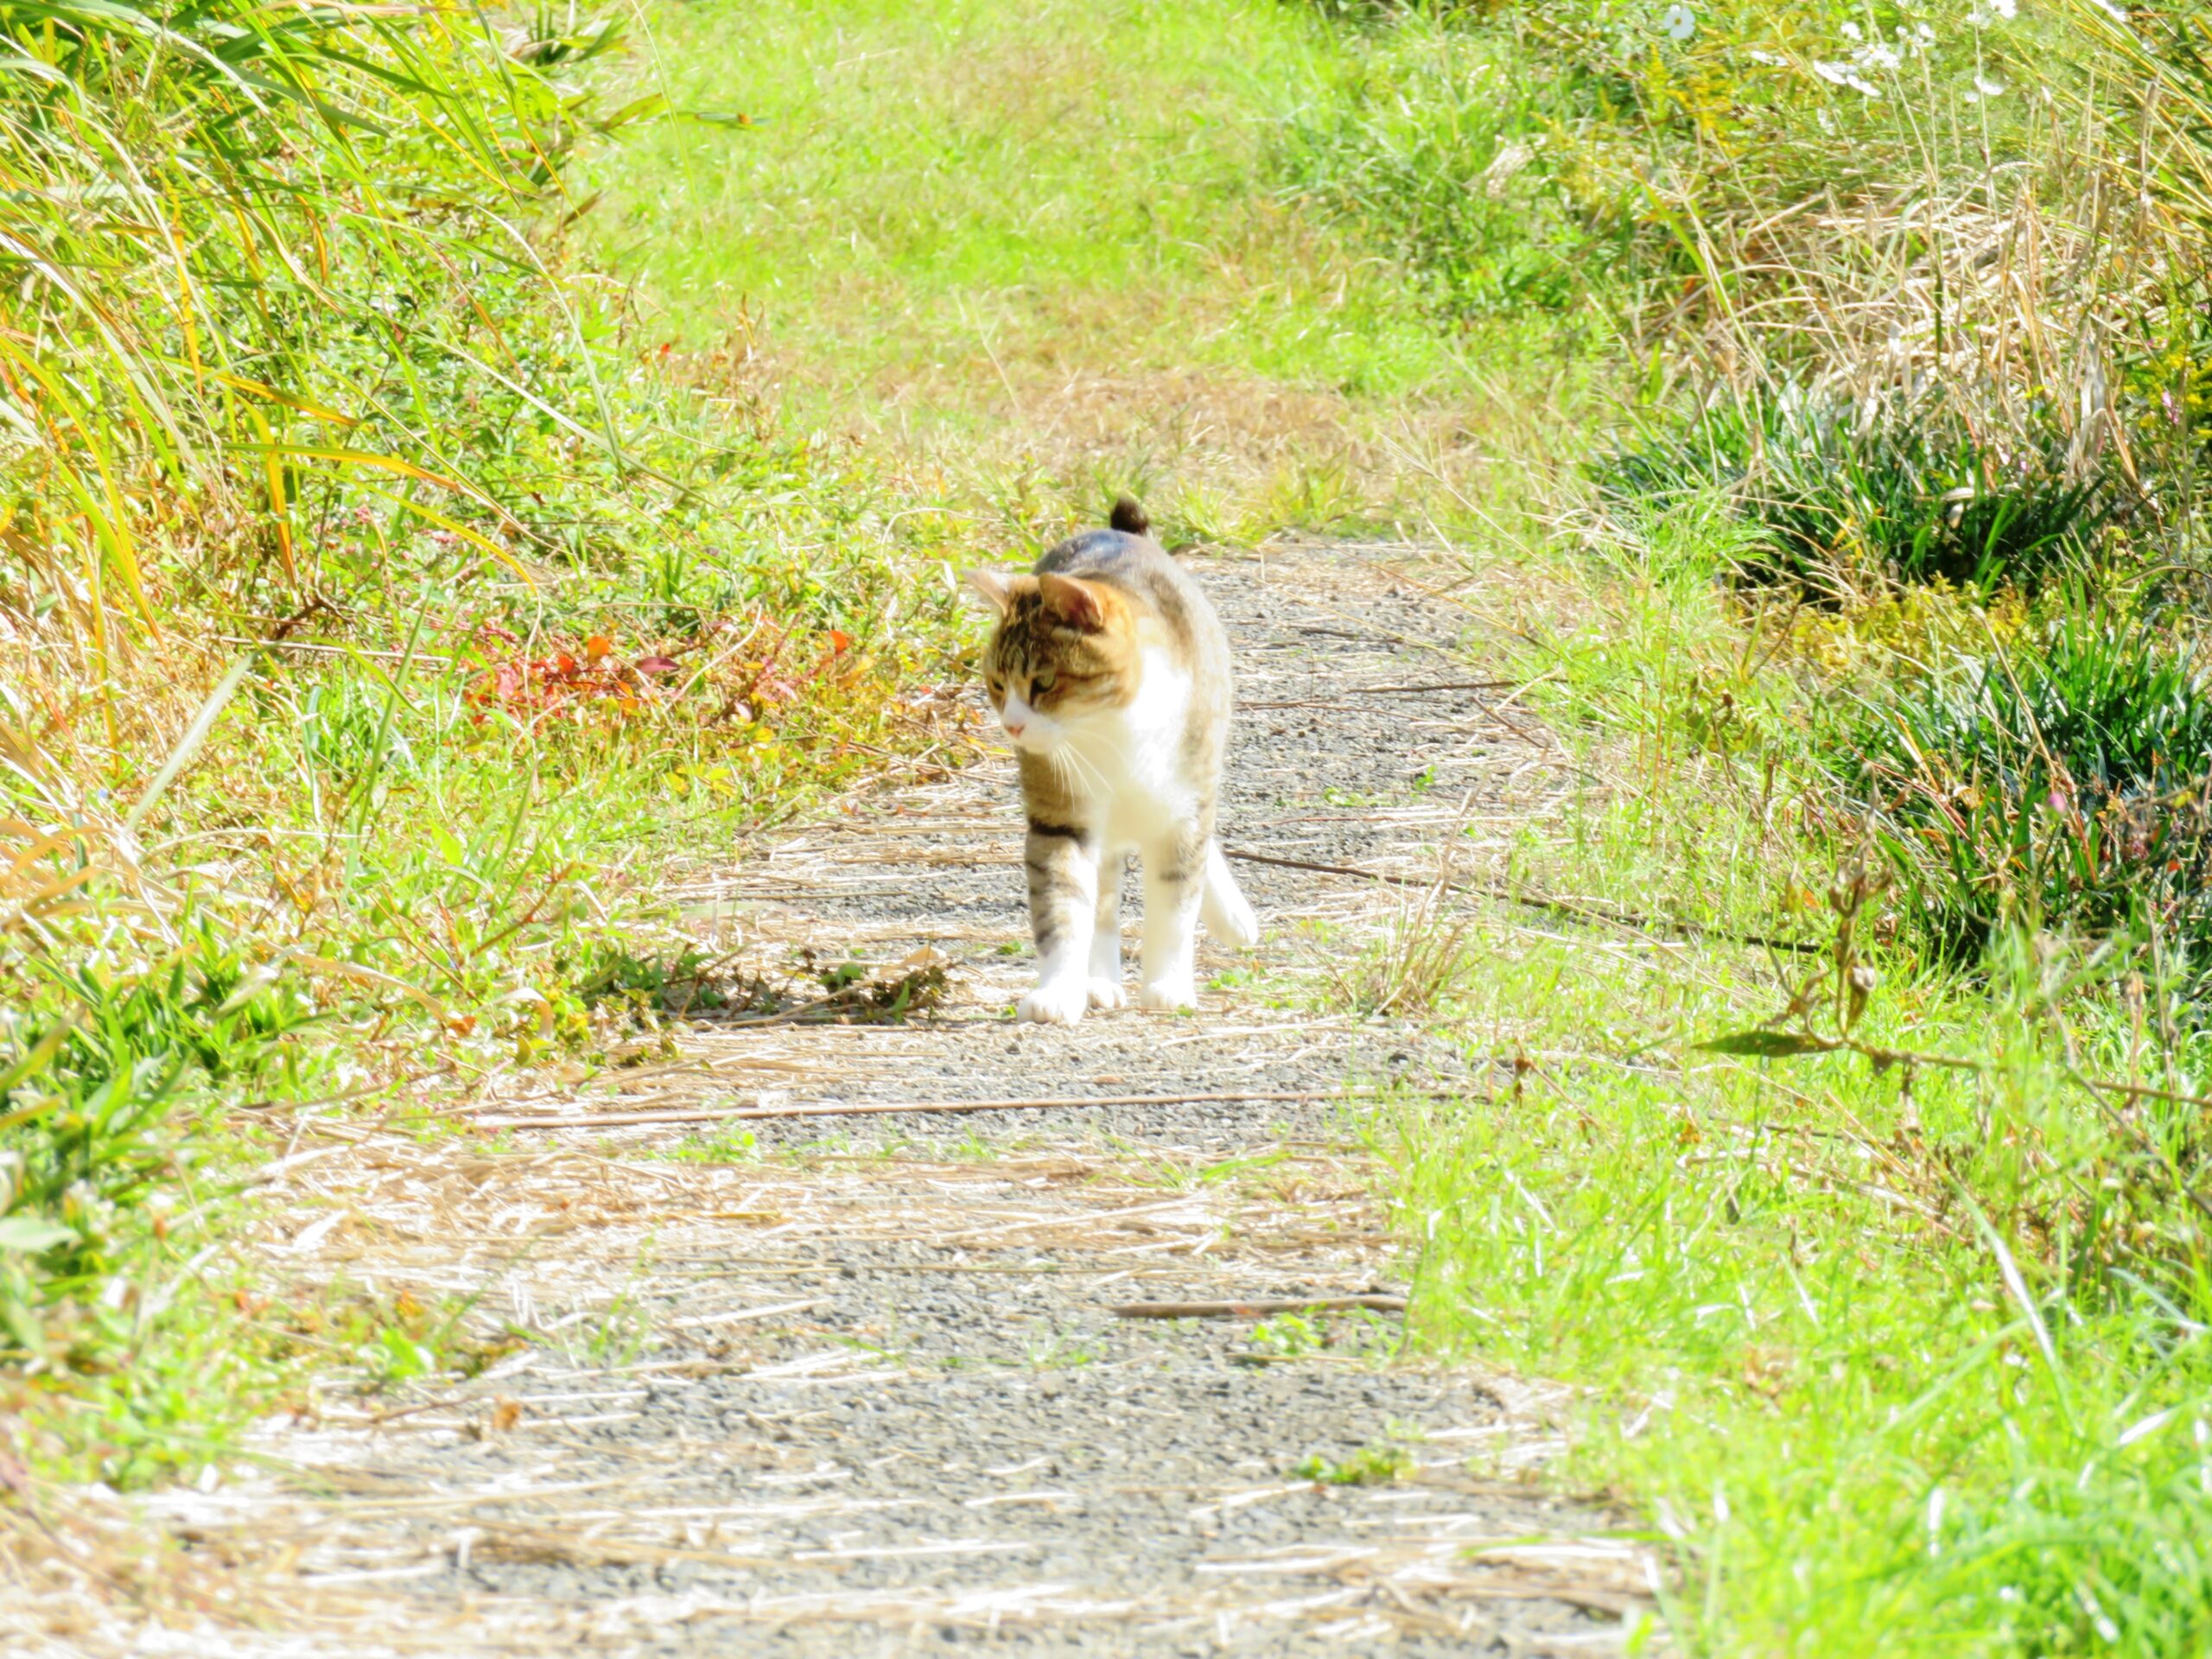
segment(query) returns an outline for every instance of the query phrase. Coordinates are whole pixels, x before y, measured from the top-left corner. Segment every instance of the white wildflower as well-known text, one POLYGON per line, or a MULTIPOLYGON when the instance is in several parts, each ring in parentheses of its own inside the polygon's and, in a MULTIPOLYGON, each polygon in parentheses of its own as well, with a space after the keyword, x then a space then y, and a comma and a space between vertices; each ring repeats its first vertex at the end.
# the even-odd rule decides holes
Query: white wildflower
POLYGON ((1859 26, 1854 22, 1847 21, 1840 25, 1843 37, 1854 42, 1862 39, 1862 31, 1859 26))
POLYGON ((1678 42, 1688 41, 1695 33, 1696 24, 1694 15, 1688 6, 1678 3, 1669 7, 1660 18, 1659 28, 1669 38, 1678 42))
POLYGON ((1828 60, 1815 60, 1811 66, 1816 75, 1832 84, 1855 91, 1870 99, 1878 99, 1881 95, 1879 89, 1865 79, 1851 63, 1828 60))
POLYGON ((1985 75, 1977 74, 1974 80, 1974 92, 1968 94, 1968 102, 1999 97, 2006 90, 2002 83, 1985 75))

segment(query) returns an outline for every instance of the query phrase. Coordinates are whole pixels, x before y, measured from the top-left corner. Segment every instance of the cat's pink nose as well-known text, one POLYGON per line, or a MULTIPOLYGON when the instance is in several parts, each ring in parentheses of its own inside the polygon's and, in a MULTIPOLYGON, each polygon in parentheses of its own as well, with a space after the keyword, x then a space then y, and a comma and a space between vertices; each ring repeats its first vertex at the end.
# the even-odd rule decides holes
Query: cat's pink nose
POLYGON ((1010 721, 1005 722, 1005 728, 1010 736, 1019 738, 1026 728, 1026 721, 1010 721))

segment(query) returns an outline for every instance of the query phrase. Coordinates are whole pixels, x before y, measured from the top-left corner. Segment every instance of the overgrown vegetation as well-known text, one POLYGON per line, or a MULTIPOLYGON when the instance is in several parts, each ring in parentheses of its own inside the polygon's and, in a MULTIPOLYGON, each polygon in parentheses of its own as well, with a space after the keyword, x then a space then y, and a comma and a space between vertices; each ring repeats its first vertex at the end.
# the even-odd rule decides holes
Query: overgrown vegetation
POLYGON ((1478 573, 1478 607, 1544 681, 1531 695, 1590 750, 1568 842, 1526 837, 1516 872, 1819 954, 1713 949, 1683 964, 1630 938, 1597 950, 1491 921, 1453 942, 1490 962, 1461 1027, 1516 1058, 1510 1109, 1407 1112, 1393 1135, 1430 1339, 1594 1386, 1578 1455, 1652 1517, 1679 1566, 1669 1622, 1700 1652, 2189 1652, 2211 1636, 2212 1171, 2205 1163, 2202 856, 2212 732, 2204 723, 2200 474, 2207 19, 2198 8, 1967 6, 1380 9, 1347 19, 1357 63, 1287 137, 1289 183, 1416 267, 1444 326, 1478 329, 1497 311, 1600 315, 1627 416, 1565 482, 1569 612, 1478 573))
MULTIPOLYGON (((1142 490, 1174 538, 1228 545, 1292 525, 1357 526, 1468 553, 1457 600, 1579 753, 1565 805, 1514 842, 1503 876, 1698 930, 1695 941, 1500 916, 1439 890, 1339 971, 1338 999, 1457 1032, 1513 1080, 1497 1103, 1409 1108, 1389 1126, 1424 1340, 1591 1386, 1576 1470, 1646 1513, 1674 1554, 1669 1626, 1695 1652, 2173 1654, 2212 1640, 2212 1173, 2205 1169, 2205 851, 2212 714, 2202 659, 2212 22, 2196 6, 1354 5, 749 5, 644 10, 645 30, 473 14, 1 6, 17 56, 0 86, 0 1414, 53 1466, 137 1482, 193 1465, 304 1351, 387 1382, 467 1363, 422 1306, 261 1310, 227 1244, 266 1123, 552 1059, 591 1065, 706 988, 711 951, 662 927, 644 877, 684 848, 780 811, 948 716, 930 690, 952 628, 935 561, 1030 547, 1116 486, 1142 490), (1598 433, 1591 387, 1625 412, 1598 433)), ((823 992, 896 1014, 934 987, 823 964, 823 992)), ((1392 1478, 1395 1453, 1308 1471, 1321 1480, 1392 1478)))
POLYGON ((48 1450, 135 1478, 184 1460, 253 1389, 170 1387, 213 1342, 251 1370, 264 1347, 229 1319, 210 1261, 234 1183, 213 1153, 258 1133, 226 1107, 371 1096, 392 1081, 470 1077, 555 1053, 591 1058, 623 1020, 627 964, 653 955, 652 902, 628 872, 787 804, 926 727, 945 584, 917 580, 957 537, 879 469, 683 386, 619 289, 576 264, 565 247, 574 155, 661 111, 651 98, 612 106, 576 77, 621 39, 612 20, 499 19, 444 9, 276 12, 218 5, 0 9, 16 54, 0 81, 0 1409, 28 1409, 48 1450))

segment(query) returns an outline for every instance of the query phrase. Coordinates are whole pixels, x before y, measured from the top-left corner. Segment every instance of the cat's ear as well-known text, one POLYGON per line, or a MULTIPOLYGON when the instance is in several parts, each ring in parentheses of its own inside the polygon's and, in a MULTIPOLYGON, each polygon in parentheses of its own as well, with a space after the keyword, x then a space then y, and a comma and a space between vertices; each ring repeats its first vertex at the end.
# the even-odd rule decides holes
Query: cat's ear
POLYGON ((1102 595, 1093 585, 1081 580, 1050 572, 1039 576, 1040 594, 1046 608, 1063 622, 1085 632, 1097 632, 1105 626, 1106 613, 1102 595))
POLYGON ((989 605, 995 614, 1003 616, 1010 607, 1016 577, 1009 573, 993 569, 979 569, 968 571, 963 579, 969 590, 989 605))

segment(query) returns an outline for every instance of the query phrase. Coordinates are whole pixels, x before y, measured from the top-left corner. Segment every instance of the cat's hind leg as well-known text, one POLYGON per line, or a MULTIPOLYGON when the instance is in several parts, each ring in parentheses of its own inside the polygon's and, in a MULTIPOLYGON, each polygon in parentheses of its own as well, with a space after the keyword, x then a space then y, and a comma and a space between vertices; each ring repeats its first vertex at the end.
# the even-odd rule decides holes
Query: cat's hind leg
POLYGON ((1041 1023, 1072 1024, 1080 1020, 1089 1003, 1093 933, 1099 901, 1099 844, 1096 836, 1075 827, 1031 817, 1025 858, 1033 931, 1039 962, 1039 983, 1018 1001, 1020 1018, 1041 1023))
POLYGON ((1217 841, 1211 841, 1207 849, 1200 910, 1208 931, 1219 945, 1234 950, 1252 950, 1260 941, 1260 926, 1255 912, 1241 891, 1217 841))
POLYGON ((1148 1009, 1172 1011, 1195 1006, 1195 938, 1209 837, 1195 827, 1174 834, 1162 844, 1147 850, 1143 859, 1144 915, 1142 930, 1141 1006, 1148 1009))
POLYGON ((1097 874, 1097 894, 1090 955, 1088 999, 1090 1007, 1101 1009, 1121 1008, 1127 1001, 1122 976, 1120 903, 1127 853, 1117 849, 1101 856, 1097 874))

